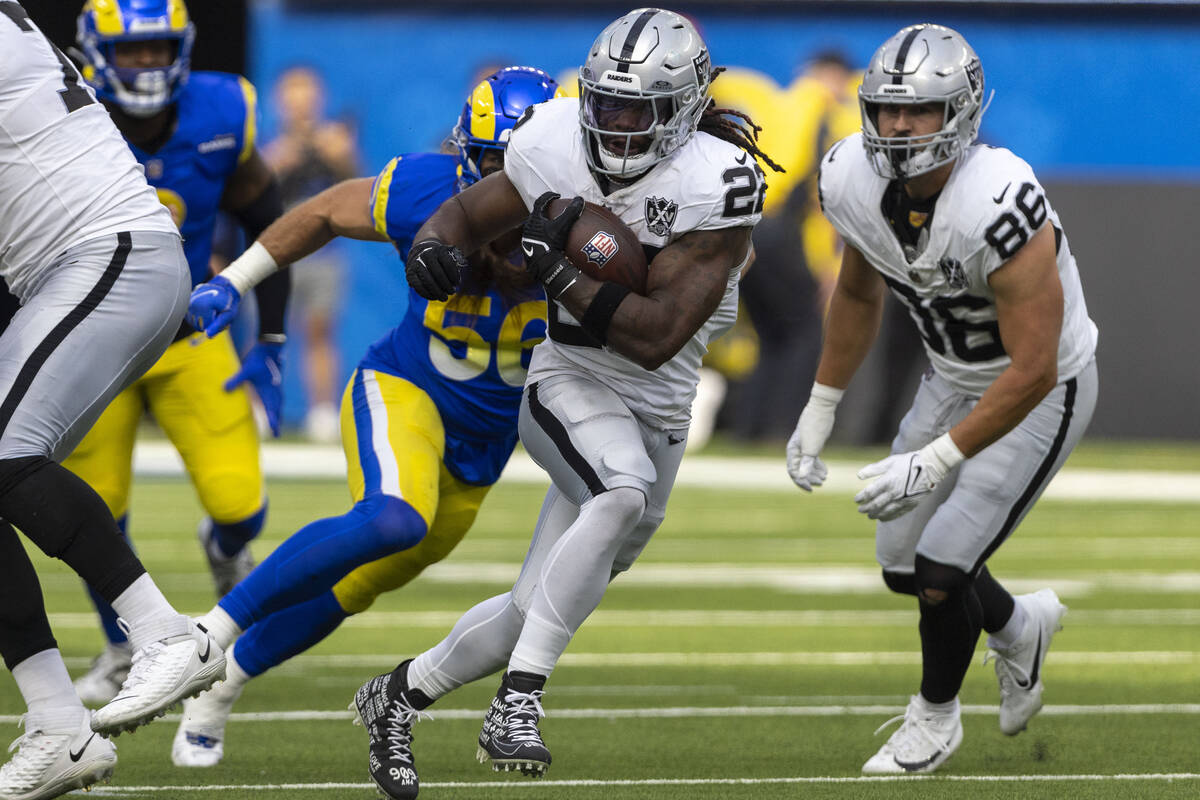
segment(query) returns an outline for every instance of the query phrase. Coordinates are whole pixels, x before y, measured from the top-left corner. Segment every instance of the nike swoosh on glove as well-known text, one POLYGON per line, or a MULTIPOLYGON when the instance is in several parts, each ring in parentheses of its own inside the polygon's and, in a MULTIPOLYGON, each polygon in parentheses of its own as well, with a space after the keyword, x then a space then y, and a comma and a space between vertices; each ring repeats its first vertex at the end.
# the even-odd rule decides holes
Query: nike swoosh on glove
POLYGON ((237 314, 242 296, 229 280, 219 275, 207 282, 197 285, 192 291, 185 317, 188 324, 197 331, 202 331, 210 338, 215 336, 230 324, 237 314))
POLYGON ((463 270, 467 267, 466 259, 457 247, 449 246, 433 239, 426 239, 414 244, 410 250, 406 262, 406 278, 409 285, 425 300, 444 301, 455 292, 463 270))
POLYGON ((876 479, 854 497, 860 511, 872 519, 883 521, 893 520, 913 510, 964 458, 947 433, 920 450, 891 456, 865 467, 858 472, 859 479, 876 479))
POLYGON ((243 383, 249 382, 258 396, 264 409, 271 432, 274 437, 279 437, 282 405, 282 368, 283 364, 282 343, 270 342, 258 342, 247 354, 239 371, 225 383, 224 388, 228 393, 243 383))

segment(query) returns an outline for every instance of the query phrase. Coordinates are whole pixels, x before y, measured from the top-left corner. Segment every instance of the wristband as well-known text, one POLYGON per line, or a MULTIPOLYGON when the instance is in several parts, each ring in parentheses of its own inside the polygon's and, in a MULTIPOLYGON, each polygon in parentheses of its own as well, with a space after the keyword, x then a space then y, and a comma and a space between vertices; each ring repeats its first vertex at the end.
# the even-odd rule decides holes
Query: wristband
POLYGON ((942 479, 966 458, 951 437, 949 433, 945 433, 921 449, 920 454, 921 460, 933 475, 936 483, 942 479))
POLYGON ((823 406, 830 410, 834 410, 844 395, 844 390, 814 382, 811 390, 809 404, 815 403, 818 406, 823 406))
POLYGON ((607 331, 613 316, 619 305, 631 291, 627 286, 605 281, 601 286, 579 321, 580 326, 602 345, 606 344, 607 331))
POLYGON ((575 283, 581 273, 564 255, 549 267, 542 280, 548 294, 552 299, 556 299, 575 283))
POLYGON ((246 292, 279 269, 277 262, 260 242, 256 241, 244 252, 226 267, 220 274, 228 280, 240 294, 244 296, 246 292))

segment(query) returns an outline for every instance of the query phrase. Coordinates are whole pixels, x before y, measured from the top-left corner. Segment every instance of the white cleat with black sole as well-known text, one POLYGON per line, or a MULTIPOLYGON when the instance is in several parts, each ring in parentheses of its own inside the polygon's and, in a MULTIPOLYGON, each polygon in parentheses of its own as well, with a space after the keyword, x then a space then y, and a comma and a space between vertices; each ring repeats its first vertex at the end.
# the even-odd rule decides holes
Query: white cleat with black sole
POLYGON ((963 737, 960 711, 941 713, 931 711, 920 696, 913 696, 904 715, 892 718, 877 729, 876 735, 893 722, 903 720, 901 725, 875 755, 862 766, 863 775, 899 775, 932 773, 944 764, 960 745, 963 737))
POLYGON ((1025 612, 1027 623, 1019 639, 1009 648, 993 648, 985 657, 985 662, 993 658, 1001 696, 999 723, 1002 732, 1008 735, 1015 735, 1025 730, 1032 717, 1041 709, 1044 686, 1042 679, 1042 668, 1053 637, 1062 627, 1061 620, 1068 610, 1052 589, 1044 589, 1034 593, 1016 596, 1014 600, 1025 612))
POLYGON ((4 800, 43 800, 60 796, 76 789, 85 789, 112 776, 117 760, 114 744, 91 730, 89 713, 85 712, 79 729, 68 733, 48 733, 40 729, 28 714, 21 719, 27 731, 9 748, 16 751, 12 759, 0 767, 0 797, 4 800))
POLYGON ((92 729, 106 736, 115 736, 124 731, 130 731, 163 715, 172 707, 187 698, 196 696, 224 678, 226 662, 223 651, 206 631, 188 618, 184 632, 154 641, 134 653, 132 667, 119 693, 106 705, 92 714, 92 729))

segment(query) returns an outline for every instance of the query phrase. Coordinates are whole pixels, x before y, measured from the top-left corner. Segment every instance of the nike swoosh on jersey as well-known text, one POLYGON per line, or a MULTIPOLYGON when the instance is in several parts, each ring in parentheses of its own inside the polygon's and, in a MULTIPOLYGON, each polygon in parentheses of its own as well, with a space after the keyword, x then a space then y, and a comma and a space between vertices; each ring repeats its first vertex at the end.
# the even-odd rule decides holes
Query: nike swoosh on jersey
POLYGON ((86 740, 81 748, 77 752, 69 749, 69 757, 72 762, 78 762, 92 740, 97 734, 92 732, 92 735, 86 740))
POLYGON ((1008 189, 1011 185, 1011 182, 1007 184, 999 195, 999 196, 992 198, 994 203, 999 204, 1001 203, 1008 189))
POLYGON ((745 164, 747 159, 747 153, 743 152, 740 157, 735 158, 735 161, 740 164, 745 164))

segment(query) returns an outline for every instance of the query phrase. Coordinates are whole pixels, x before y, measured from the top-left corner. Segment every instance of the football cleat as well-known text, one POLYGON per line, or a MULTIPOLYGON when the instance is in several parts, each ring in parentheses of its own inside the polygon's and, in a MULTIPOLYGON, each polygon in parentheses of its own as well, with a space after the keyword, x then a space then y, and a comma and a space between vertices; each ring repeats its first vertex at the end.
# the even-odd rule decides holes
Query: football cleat
POLYGON ((999 719, 1000 729, 1007 735, 1015 735, 1026 729, 1029 720, 1042 708, 1043 685, 1041 671, 1054 634, 1062 629, 1061 620, 1067 610, 1052 589, 1044 589, 1034 593, 1014 597, 1026 614, 1027 624, 1016 642, 1010 648, 993 648, 985 657, 985 662, 993 658, 1001 696, 999 719))
POLYGON ((546 773, 551 762, 551 756, 541 737, 538 727, 539 718, 545 716, 540 700, 544 693, 545 677, 523 672, 505 672, 501 685, 487 713, 478 739, 477 758, 482 764, 490 761, 494 771, 520 770, 525 776, 540 777, 546 773))
POLYGON ((377 676, 360 687, 349 707, 355 714, 354 722, 364 727, 368 733, 369 747, 369 771, 381 794, 392 800, 410 800, 418 796, 419 781, 412 749, 412 725, 423 717, 428 719, 433 718, 422 711, 433 702, 422 691, 407 688, 407 672, 409 661, 405 661, 393 672, 377 676))
POLYGON ((185 632, 154 641, 134 653, 130 671, 119 693, 106 705, 92 715, 92 730, 107 736, 119 735, 122 731, 132 730, 160 716, 183 699, 195 696, 225 676, 225 658, 222 650, 202 626, 187 618, 185 632))
POLYGON ((209 767, 217 765, 222 760, 226 724, 236 701, 243 691, 244 684, 232 685, 227 681, 222 681, 193 699, 184 700, 183 716, 174 738, 172 746, 172 761, 176 766, 189 767, 209 767))
POLYGON ((86 705, 99 706, 110 701, 119 691, 129 672, 132 662, 132 653, 128 643, 110 644, 93 660, 88 671, 73 682, 80 700, 86 705))
POLYGON ((15 756, 0 768, 0 797, 4 800, 39 800, 56 797, 75 789, 84 789, 112 775, 117 759, 114 744, 96 733, 90 728, 89 713, 85 711, 79 729, 69 733, 47 733, 33 726, 30 714, 21 718, 27 732, 10 745, 9 751, 16 750, 15 756))
POLYGON ((950 713, 938 713, 928 710, 922 698, 913 696, 904 715, 889 720, 877 729, 876 735, 894 722, 902 720, 901 725, 875 755, 862 766, 863 775, 912 774, 931 773, 939 768, 955 751, 961 743, 963 736, 960 713, 957 709, 950 713))
POLYGON ((208 562, 218 600, 222 598, 254 569, 255 562, 248 543, 233 556, 224 556, 212 540, 213 532, 213 521, 206 517, 199 525, 197 535, 208 562))

